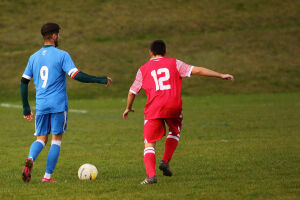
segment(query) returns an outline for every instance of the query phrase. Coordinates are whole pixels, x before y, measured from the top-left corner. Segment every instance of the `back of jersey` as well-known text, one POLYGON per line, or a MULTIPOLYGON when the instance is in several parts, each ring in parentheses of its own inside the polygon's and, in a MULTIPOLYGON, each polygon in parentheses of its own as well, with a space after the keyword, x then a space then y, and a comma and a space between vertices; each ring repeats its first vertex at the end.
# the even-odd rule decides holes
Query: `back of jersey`
POLYGON ((67 52, 58 49, 53 46, 45 46, 30 57, 28 64, 23 75, 24 78, 29 78, 33 77, 36 90, 36 111, 37 115, 42 114, 62 112, 68 109, 68 101, 66 91, 66 73, 77 70, 72 60, 67 52))
POLYGON ((134 82, 130 88, 130 92, 134 94, 138 94, 142 87, 145 91, 147 96, 147 101, 144 112, 145 116, 145 120, 151 119, 162 118, 176 118, 181 115, 182 107, 181 92, 182 82, 182 78, 186 77, 190 77, 192 72, 193 66, 187 64, 179 60, 172 58, 156 57, 158 58, 153 58, 145 64, 139 68, 134 82))
POLYGON ((143 78, 143 82, 142 87, 145 91, 147 96, 147 103, 145 109, 145 119, 164 118, 168 118, 179 117, 182 108, 181 93, 182 80, 176 67, 176 59, 172 58, 159 58, 155 59, 152 59, 140 68, 143 78))

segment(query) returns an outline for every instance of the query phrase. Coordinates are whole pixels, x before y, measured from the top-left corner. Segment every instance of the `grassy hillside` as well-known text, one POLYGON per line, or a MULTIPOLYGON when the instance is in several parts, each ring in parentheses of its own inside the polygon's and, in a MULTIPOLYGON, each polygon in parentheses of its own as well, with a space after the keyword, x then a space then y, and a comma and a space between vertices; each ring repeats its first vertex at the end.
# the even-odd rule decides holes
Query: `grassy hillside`
MULTIPOLYGON (((0 0, 0 100, 18 99, 19 91, 18 87, 20 78, 25 68, 29 56, 41 47, 42 40, 39 32, 42 24, 49 21, 57 22, 62 28, 60 48, 69 52, 78 68, 85 72, 97 75, 109 74, 115 82, 109 90, 99 85, 88 85, 69 80, 68 84, 69 96, 76 98, 89 98, 103 96, 125 96, 139 66, 145 63, 148 59, 148 47, 150 42, 155 39, 162 39, 166 41, 167 45, 168 56, 177 58, 194 65, 207 67, 222 72, 231 73, 236 76, 236 83, 232 84, 221 80, 196 77, 184 81, 183 94, 240 93, 286 92, 300 92, 300 80, 298 76, 300 72, 300 15, 299 11, 300 2, 292 0, 254 0, 250 1, 234 0, 225 1, 211 0, 173 0, 166 1, 146 0, 142 1, 138 0, 127 1, 115 0, 107 1, 103 0, 53 1, 25 0, 16 1, 0 0)), ((30 88, 33 92, 33 83, 30 88)))

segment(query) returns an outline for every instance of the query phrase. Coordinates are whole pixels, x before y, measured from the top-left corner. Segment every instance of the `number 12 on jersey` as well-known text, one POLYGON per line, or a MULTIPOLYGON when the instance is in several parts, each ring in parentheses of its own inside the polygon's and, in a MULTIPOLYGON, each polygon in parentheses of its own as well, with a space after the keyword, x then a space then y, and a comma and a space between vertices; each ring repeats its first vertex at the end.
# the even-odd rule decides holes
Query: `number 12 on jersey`
POLYGON ((171 85, 170 84, 164 85, 164 81, 166 81, 170 79, 170 74, 168 68, 159 68, 161 69, 151 71, 151 76, 153 77, 156 87, 156 91, 159 90, 167 90, 171 89, 171 85), (158 79, 157 80, 157 75, 163 74, 162 73, 166 74, 165 75, 161 77, 158 79))

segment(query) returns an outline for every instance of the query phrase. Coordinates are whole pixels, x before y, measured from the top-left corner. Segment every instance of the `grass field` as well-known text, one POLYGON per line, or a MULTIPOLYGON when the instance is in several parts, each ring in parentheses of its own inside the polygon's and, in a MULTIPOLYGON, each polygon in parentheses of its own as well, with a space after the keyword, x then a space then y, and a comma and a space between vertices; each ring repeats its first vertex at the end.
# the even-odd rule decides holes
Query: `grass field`
MULTIPOLYGON (((0 137, 0 159, 2 163, 0 173, 0 199, 136 199, 252 199, 271 200, 282 199, 287 200, 300 198, 300 147, 299 125, 300 113, 300 93, 286 93, 282 94, 267 94, 192 96, 183 98, 184 120, 180 143, 171 163, 171 167, 174 173, 173 177, 164 177, 158 171, 158 184, 142 186, 138 183, 146 177, 143 162, 143 107, 145 102, 144 98, 138 97, 135 106, 136 112, 131 115, 129 120, 125 121, 121 117, 125 104, 125 99, 117 98, 109 98, 89 100, 70 100, 70 109, 84 109, 88 113, 69 113, 68 129, 63 138, 62 150, 54 176, 57 182, 53 184, 44 184, 39 183, 44 173, 46 157, 50 144, 42 151, 34 166, 32 181, 28 184, 23 183, 20 177, 24 162, 31 144, 35 138, 32 134, 34 130, 34 124, 23 119, 20 109, 0 107, 1 132, 0 137), (98 178, 94 181, 80 181, 77 177, 77 170, 82 163, 91 163, 97 166, 99 173, 98 178)), ((159 141, 157 149, 157 161, 161 159, 163 152, 163 141, 159 141)), ((16 105, 21 102, 5 102, 16 105)))

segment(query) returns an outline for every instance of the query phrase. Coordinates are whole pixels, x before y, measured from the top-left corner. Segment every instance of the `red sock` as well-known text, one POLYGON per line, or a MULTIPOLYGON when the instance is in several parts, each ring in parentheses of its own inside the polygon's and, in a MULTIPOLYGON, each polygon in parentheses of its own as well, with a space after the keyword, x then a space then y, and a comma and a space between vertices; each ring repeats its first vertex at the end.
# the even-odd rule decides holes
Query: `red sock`
POLYGON ((156 162, 155 151, 153 147, 148 147, 144 149, 144 160, 146 171, 148 177, 151 178, 154 176, 155 176, 155 166, 156 162))
POLYGON ((162 160, 166 163, 168 163, 171 159, 173 155, 174 151, 175 151, 178 144, 179 138, 179 134, 176 136, 175 136, 171 134, 169 134, 166 140, 165 145, 165 149, 164 153, 163 158, 162 160))

